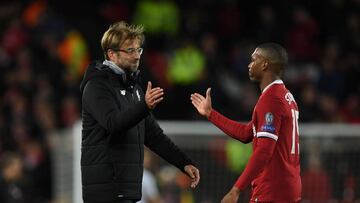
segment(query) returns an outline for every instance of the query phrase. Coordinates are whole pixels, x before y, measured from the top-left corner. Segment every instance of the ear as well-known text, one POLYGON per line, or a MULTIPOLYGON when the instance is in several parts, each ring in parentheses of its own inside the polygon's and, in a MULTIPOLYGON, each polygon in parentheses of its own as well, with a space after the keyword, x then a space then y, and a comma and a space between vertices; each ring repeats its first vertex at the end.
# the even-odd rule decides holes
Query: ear
POLYGON ((108 49, 106 53, 108 58, 111 59, 112 59, 112 57, 113 51, 109 49, 108 49))
POLYGON ((268 68, 269 62, 266 60, 264 60, 262 64, 262 70, 266 70, 268 68))

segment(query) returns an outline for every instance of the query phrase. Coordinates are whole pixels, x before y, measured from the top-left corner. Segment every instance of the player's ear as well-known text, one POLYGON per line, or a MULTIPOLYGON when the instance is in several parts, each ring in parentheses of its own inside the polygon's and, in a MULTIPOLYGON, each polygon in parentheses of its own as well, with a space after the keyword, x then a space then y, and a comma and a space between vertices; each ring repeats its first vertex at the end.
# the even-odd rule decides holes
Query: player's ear
POLYGON ((268 68, 269 62, 266 60, 264 60, 262 64, 262 70, 264 70, 268 68))

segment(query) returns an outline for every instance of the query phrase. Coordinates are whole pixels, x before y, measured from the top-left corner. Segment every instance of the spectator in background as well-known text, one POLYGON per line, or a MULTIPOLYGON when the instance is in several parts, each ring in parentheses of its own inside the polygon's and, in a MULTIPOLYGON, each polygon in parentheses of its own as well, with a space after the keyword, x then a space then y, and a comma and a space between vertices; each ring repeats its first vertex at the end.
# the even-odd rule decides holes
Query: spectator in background
POLYGON ((50 202, 53 196, 52 179, 51 160, 49 154, 49 152, 43 142, 36 138, 32 138, 24 141, 20 144, 20 148, 24 158, 24 171, 26 178, 26 191, 27 203, 45 203, 50 202))
POLYGON ((190 118, 193 113, 187 104, 187 95, 188 95, 202 85, 206 66, 204 56, 200 49, 196 47, 192 40, 184 39, 183 43, 179 48, 175 49, 172 57, 169 62, 169 66, 167 74, 167 78, 172 86, 172 93, 169 98, 172 111, 171 117, 174 119, 180 119, 184 116, 190 118), (176 108, 172 105, 175 103, 182 104, 176 106, 176 108))
POLYGON ((24 196, 22 189, 19 187, 18 182, 22 178, 23 174, 23 162, 20 156, 16 153, 8 152, 4 152, 0 160, 0 203, 25 203, 24 196))
POLYGON ((320 47, 318 42, 317 44, 317 38, 319 35, 319 26, 317 23, 308 11, 308 10, 300 6, 295 8, 292 14, 293 19, 293 23, 288 32, 286 37, 287 45, 291 57, 296 56, 296 59, 300 62, 318 61, 320 52, 320 47))
POLYGON ((144 94, 137 78, 139 72, 138 67, 143 49, 142 45, 144 40, 143 26, 129 25, 123 21, 112 24, 102 37, 101 44, 105 59, 103 62, 93 62, 88 68, 81 83, 83 128, 82 132, 81 161, 81 166, 83 190, 83 199, 85 203, 90 202, 118 202, 128 203, 135 202, 141 199, 141 185, 143 170, 144 145, 175 166, 191 178, 191 187, 195 189, 200 179, 199 172, 190 159, 165 135, 153 116, 151 112, 163 98, 163 91, 160 87, 153 88, 150 81, 144 94))
POLYGON ((302 193, 304 202, 315 203, 326 203, 330 200, 331 196, 331 188, 332 188, 329 176, 328 175, 325 170, 323 170, 321 162, 318 154, 310 153, 308 160, 308 165, 302 174, 302 193))
POLYGON ((139 0, 138 4, 134 13, 134 20, 136 24, 142 24, 147 28, 147 32, 151 35, 171 36, 175 36, 178 34, 180 23, 179 14, 179 10, 176 3, 171 0, 139 0))
POLYGON ((267 43, 257 46, 251 57, 251 61, 249 65, 249 76, 251 81, 258 82, 262 93, 253 112, 252 120, 248 124, 243 124, 229 119, 212 109, 210 91, 209 87, 205 97, 197 93, 191 95, 191 101, 200 114, 206 118, 228 135, 244 143, 253 142, 253 153, 244 171, 238 179, 233 187, 224 197, 221 202, 224 203, 235 203, 239 200, 240 191, 243 191, 251 182, 252 190, 251 202, 300 202, 301 198, 301 191, 298 122, 299 113, 297 105, 292 94, 288 91, 280 78, 288 61, 287 51, 281 46, 274 43, 267 43))

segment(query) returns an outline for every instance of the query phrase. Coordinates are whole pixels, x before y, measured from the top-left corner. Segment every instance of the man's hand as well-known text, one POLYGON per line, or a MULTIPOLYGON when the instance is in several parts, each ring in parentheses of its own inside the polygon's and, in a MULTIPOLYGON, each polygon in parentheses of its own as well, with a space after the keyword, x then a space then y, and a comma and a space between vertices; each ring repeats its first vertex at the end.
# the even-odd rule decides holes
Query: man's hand
POLYGON ((191 179, 191 188, 195 188, 198 184, 200 180, 200 175, 199 171, 195 166, 191 165, 186 165, 184 168, 184 170, 191 179))
POLYGON ((203 96, 197 93, 191 94, 191 98, 190 98, 194 107, 196 108, 200 115, 204 116, 208 119, 212 110, 211 97, 210 91, 211 93, 211 88, 208 88, 206 92, 206 98, 203 96))
POLYGON ((240 190, 238 188, 234 187, 222 198, 221 203, 237 203, 239 198, 240 190))
POLYGON ((159 87, 153 88, 152 89, 152 84, 149 80, 147 87, 145 95, 145 101, 149 109, 154 109, 159 102, 163 100, 163 96, 164 94, 163 89, 159 87))

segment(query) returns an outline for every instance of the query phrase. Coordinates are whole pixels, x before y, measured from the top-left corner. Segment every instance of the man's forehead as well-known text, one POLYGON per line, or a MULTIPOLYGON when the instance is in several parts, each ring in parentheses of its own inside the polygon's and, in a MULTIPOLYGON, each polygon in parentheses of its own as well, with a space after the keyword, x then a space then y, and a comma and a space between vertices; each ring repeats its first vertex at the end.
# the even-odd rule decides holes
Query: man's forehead
POLYGON ((258 56, 262 56, 261 51, 261 49, 256 48, 252 54, 251 56, 253 57, 258 56))
POLYGON ((134 39, 128 39, 124 41, 122 45, 123 47, 134 46, 139 46, 140 44, 140 40, 136 38, 134 39))

